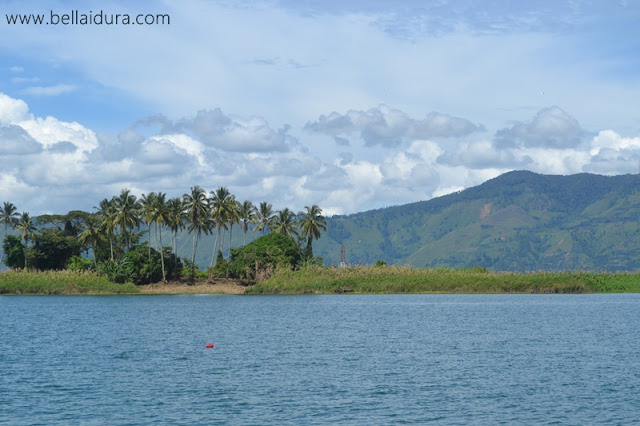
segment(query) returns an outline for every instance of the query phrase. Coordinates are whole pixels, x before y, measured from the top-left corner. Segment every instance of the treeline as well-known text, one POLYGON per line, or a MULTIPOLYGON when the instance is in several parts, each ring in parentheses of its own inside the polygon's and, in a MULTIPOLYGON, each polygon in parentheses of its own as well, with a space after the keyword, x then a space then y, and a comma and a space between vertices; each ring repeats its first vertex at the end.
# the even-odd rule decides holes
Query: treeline
MULTIPOLYGON (((249 200, 241 202, 224 186, 208 193, 197 185, 181 197, 169 198, 163 192, 151 192, 138 198, 127 189, 123 189, 119 195, 100 201, 94 212, 72 211, 64 215, 45 215, 34 217, 26 212, 20 213, 12 202, 4 202, 0 209, 0 222, 3 226, 3 261, 10 268, 49 270, 53 269, 96 270, 116 282, 132 281, 138 283, 165 281, 169 278, 179 279, 186 265, 192 282, 196 273, 195 255, 201 235, 215 234, 209 268, 209 278, 215 273, 231 275, 232 257, 241 255, 230 248, 234 229, 244 232, 244 246, 248 231, 281 234, 294 242, 298 251, 297 262, 319 263, 323 260, 313 257, 312 244, 328 226, 318 205, 306 206, 304 211, 296 213, 288 208, 276 211, 271 204, 265 201, 256 206, 249 200), (185 228, 192 237, 192 249, 189 258, 179 256, 177 244, 178 232, 185 228), (163 231, 170 231, 171 239, 169 247, 163 241, 163 231), (19 235, 9 235, 9 227, 13 228, 19 235), (146 232, 148 242, 140 243, 146 232), (84 253, 91 253, 91 258, 80 256, 84 253), (151 246, 154 239, 156 250, 151 246)), ((235 271, 242 278, 256 275, 255 267, 250 274, 246 267, 243 273, 236 267, 235 271)), ((247 254, 243 253, 243 263, 247 264, 247 254)), ((279 253, 281 249, 273 248, 270 253, 279 253)))

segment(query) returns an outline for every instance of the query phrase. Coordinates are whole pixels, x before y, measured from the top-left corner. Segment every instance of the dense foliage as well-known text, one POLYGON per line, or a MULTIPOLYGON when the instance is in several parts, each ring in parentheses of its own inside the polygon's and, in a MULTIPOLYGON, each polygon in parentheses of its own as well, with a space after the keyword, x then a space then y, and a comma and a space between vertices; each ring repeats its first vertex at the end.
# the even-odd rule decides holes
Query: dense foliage
POLYGON ((218 270, 217 273, 221 274, 225 272, 227 276, 252 281, 259 281, 266 278, 278 267, 295 268, 301 261, 301 252, 300 248, 292 237, 277 233, 271 233, 261 237, 243 247, 231 249, 231 259, 227 266, 227 271, 218 270))
POLYGON ((5 202, 0 208, 0 223, 3 229, 3 262, 12 269, 59 270, 67 268, 74 271, 94 270, 117 283, 131 282, 141 284, 177 279, 182 276, 183 263, 188 265, 192 283, 196 275, 196 252, 201 235, 215 234, 209 272, 252 279, 280 264, 296 265, 300 259, 301 249, 290 236, 296 236, 305 245, 304 252, 308 261, 313 259, 312 244, 326 228, 326 222, 318 205, 307 206, 305 212, 295 213, 287 208, 275 212, 267 202, 262 202, 258 210, 251 201, 238 202, 226 187, 221 187, 211 193, 210 199, 202 188, 195 186, 181 198, 166 199, 166 194, 151 192, 138 198, 125 188, 118 196, 102 200, 94 213, 72 211, 64 215, 44 215, 34 218, 26 212, 19 214, 13 203, 5 202), (286 238, 286 245, 276 237, 271 236, 250 247, 247 252, 232 252, 234 224, 242 232, 245 245, 250 224, 255 224, 252 231, 270 232, 286 238), (178 233, 184 229, 191 235, 193 242, 190 261, 178 256, 178 233), (165 246, 164 241, 170 240, 171 246, 165 246), (144 234, 146 242, 139 244, 144 234), (251 261, 253 273, 247 267, 251 261))

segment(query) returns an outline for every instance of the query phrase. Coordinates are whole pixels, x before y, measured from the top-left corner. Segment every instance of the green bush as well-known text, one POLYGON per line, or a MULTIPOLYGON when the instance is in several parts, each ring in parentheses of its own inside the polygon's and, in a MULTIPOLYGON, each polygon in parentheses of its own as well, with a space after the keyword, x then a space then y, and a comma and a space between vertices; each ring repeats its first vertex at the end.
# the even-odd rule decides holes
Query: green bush
POLYGON ((275 269, 280 266, 290 268, 296 267, 301 262, 301 254, 298 246, 293 238, 277 233, 272 233, 261 237, 246 245, 240 248, 231 249, 231 259, 228 266, 229 276, 254 281, 259 281, 268 278, 275 269))
POLYGON ((97 272, 101 275, 105 275, 111 282, 118 283, 132 282, 134 279, 134 274, 133 267, 127 258, 117 261, 107 260, 98 263, 97 272))
POLYGON ((5 253, 4 262, 9 268, 13 269, 24 268, 24 247, 22 243, 21 238, 13 235, 6 235, 3 242, 3 252, 5 253))
POLYGON ((34 236, 33 244, 27 251, 28 263, 29 267, 39 270, 59 270, 64 269, 69 260, 72 256, 80 254, 81 245, 76 237, 66 234, 65 231, 54 229, 43 229, 34 236))
POLYGON ((86 271, 94 269, 94 262, 90 259, 84 258, 80 256, 72 256, 69 260, 67 264, 67 269, 74 271, 86 271))
POLYGON ((229 277, 229 263, 225 260, 221 250, 219 250, 217 256, 215 265, 211 272, 211 275, 217 277, 229 277))

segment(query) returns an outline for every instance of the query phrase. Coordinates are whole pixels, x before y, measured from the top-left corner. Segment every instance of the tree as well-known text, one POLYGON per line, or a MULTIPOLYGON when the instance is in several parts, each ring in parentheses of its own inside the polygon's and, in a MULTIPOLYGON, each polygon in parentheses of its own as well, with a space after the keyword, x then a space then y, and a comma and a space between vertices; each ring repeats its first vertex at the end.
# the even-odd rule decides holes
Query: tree
POLYGON ((223 226, 226 226, 226 223, 232 215, 232 209, 235 204, 235 198, 226 187, 220 187, 215 191, 210 192, 212 196, 209 200, 211 218, 213 219, 217 230, 217 235, 214 244, 210 268, 211 266, 213 269, 218 242, 222 248, 221 230, 223 226))
MULTIPOLYGON (((4 228, 3 239, 7 236, 8 226, 14 227, 19 217, 16 206, 10 202, 4 202, 2 207, 0 207, 0 223, 4 224, 4 228)), ((4 252, 0 252, 0 263, 2 260, 2 256, 4 252)))
POLYGON ((316 205, 312 205, 311 207, 305 206, 306 211, 299 213, 300 218, 298 223, 302 236, 307 238, 307 246, 305 256, 308 260, 313 257, 312 246, 313 239, 319 239, 321 235, 321 231, 326 231, 327 227, 326 219, 322 215, 322 209, 316 205))
POLYGON ((168 209, 166 201, 166 194, 160 192, 156 196, 152 205, 152 219, 156 226, 156 245, 158 245, 158 234, 159 236, 159 248, 162 271, 162 279, 164 283, 166 279, 164 257, 164 253, 162 241, 162 226, 168 223, 168 209))
POLYGON ((177 234, 179 230, 184 228, 185 224, 184 204, 182 200, 178 198, 171 198, 167 204, 167 224, 172 232, 172 244, 173 250, 174 270, 177 270, 176 266, 178 257, 177 248, 177 234))
POLYGON ((277 212, 279 213, 274 217, 273 221, 272 230, 275 233, 279 233, 288 236, 292 237, 297 234, 297 227, 294 215, 292 211, 286 208, 277 212))
POLYGON ((109 200, 105 198, 100 202, 99 207, 93 207, 98 210, 96 213, 100 222, 100 229, 105 232, 109 241, 110 249, 110 260, 114 261, 113 233, 117 225, 115 220, 116 216, 115 199, 113 198, 109 200))
POLYGON ((20 233, 22 238, 25 242, 25 247, 24 268, 27 269, 27 252, 29 239, 32 238, 36 230, 35 222, 31 216, 27 212, 23 212, 17 222, 16 226, 16 230, 20 233))
POLYGON ((256 216, 256 209, 254 205, 251 201, 246 200, 240 205, 238 210, 239 218, 243 226, 244 238, 244 245, 246 245, 246 236, 248 229, 249 223, 251 223, 255 220, 256 216))
POLYGON ((197 243, 201 233, 208 234, 210 227, 209 212, 208 203, 205 191, 197 185, 191 188, 191 193, 182 195, 186 212, 187 220, 189 221, 188 232, 193 234, 193 243, 191 263, 191 281, 193 281, 195 274, 195 256, 197 247, 197 243))
POLYGON ((85 247, 90 244, 92 250, 94 266, 97 266, 96 252, 99 243, 102 238, 99 227, 100 227, 100 219, 95 216, 89 216, 85 223, 85 228, 79 236, 79 240, 81 244, 85 247))
POLYGON ((227 271, 232 277, 253 281, 265 279, 279 266, 290 268, 296 267, 300 261, 300 252, 298 246, 293 238, 276 232, 263 236, 240 248, 236 248, 232 250, 232 255, 228 266, 227 271))
POLYGON ((69 260, 74 256, 78 256, 81 251, 81 244, 77 237, 70 235, 63 230, 52 228, 44 228, 34 235, 32 245, 27 252, 28 261, 32 268, 39 270, 60 270, 65 268, 69 260))
POLYGON ((23 266, 25 262, 25 250, 20 237, 13 235, 8 235, 4 238, 2 246, 4 253, 6 253, 6 257, 4 258, 4 262, 9 268, 13 269, 17 269, 23 266))
POLYGON ((272 205, 266 202, 261 202, 258 210, 256 216, 257 225, 254 229, 254 232, 261 229, 264 236, 265 232, 270 225, 273 217, 273 209, 272 205))
POLYGON ((241 204, 236 200, 234 195, 232 199, 229 204, 229 209, 228 213, 227 220, 229 224, 230 235, 229 240, 228 257, 230 260, 231 254, 232 235, 233 229, 233 225, 236 223, 240 223, 240 214, 239 212, 241 204))
POLYGON ((120 227, 123 238, 126 243, 127 250, 131 249, 131 232, 133 229, 139 225, 140 221, 140 204, 137 200, 135 195, 130 194, 130 190, 126 189, 123 189, 118 197, 115 198, 115 204, 116 214, 114 220, 120 227))
POLYGON ((140 200, 141 208, 141 212, 143 220, 148 228, 148 258, 151 259, 151 225, 153 222, 154 211, 154 207, 156 199, 156 192, 151 192, 148 194, 143 194, 140 200))

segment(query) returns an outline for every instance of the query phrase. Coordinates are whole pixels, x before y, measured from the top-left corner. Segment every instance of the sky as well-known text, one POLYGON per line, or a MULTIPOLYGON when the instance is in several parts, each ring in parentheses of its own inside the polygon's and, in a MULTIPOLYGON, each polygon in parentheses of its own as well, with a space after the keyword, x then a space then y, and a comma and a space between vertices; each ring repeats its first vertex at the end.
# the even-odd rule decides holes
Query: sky
POLYGON ((327 215, 352 213, 429 199, 471 187, 511 170, 528 170, 544 174, 595 173, 609 175, 640 173, 640 1, 538 1, 534 2, 453 0, 231 1, 178 0, 152 1, 0 1, 0 202, 9 201, 30 214, 61 213, 79 209, 87 211, 126 188, 138 196, 152 191, 180 197, 196 184, 209 191, 225 185, 239 200, 268 201, 277 209, 288 207, 296 212, 317 203, 327 215), (7 21, 17 14, 43 14, 43 24, 11 24, 7 21), (138 17, 152 21, 163 14, 164 23, 125 25, 124 16, 138 17), (70 19, 84 15, 93 23, 75 24, 70 19))

